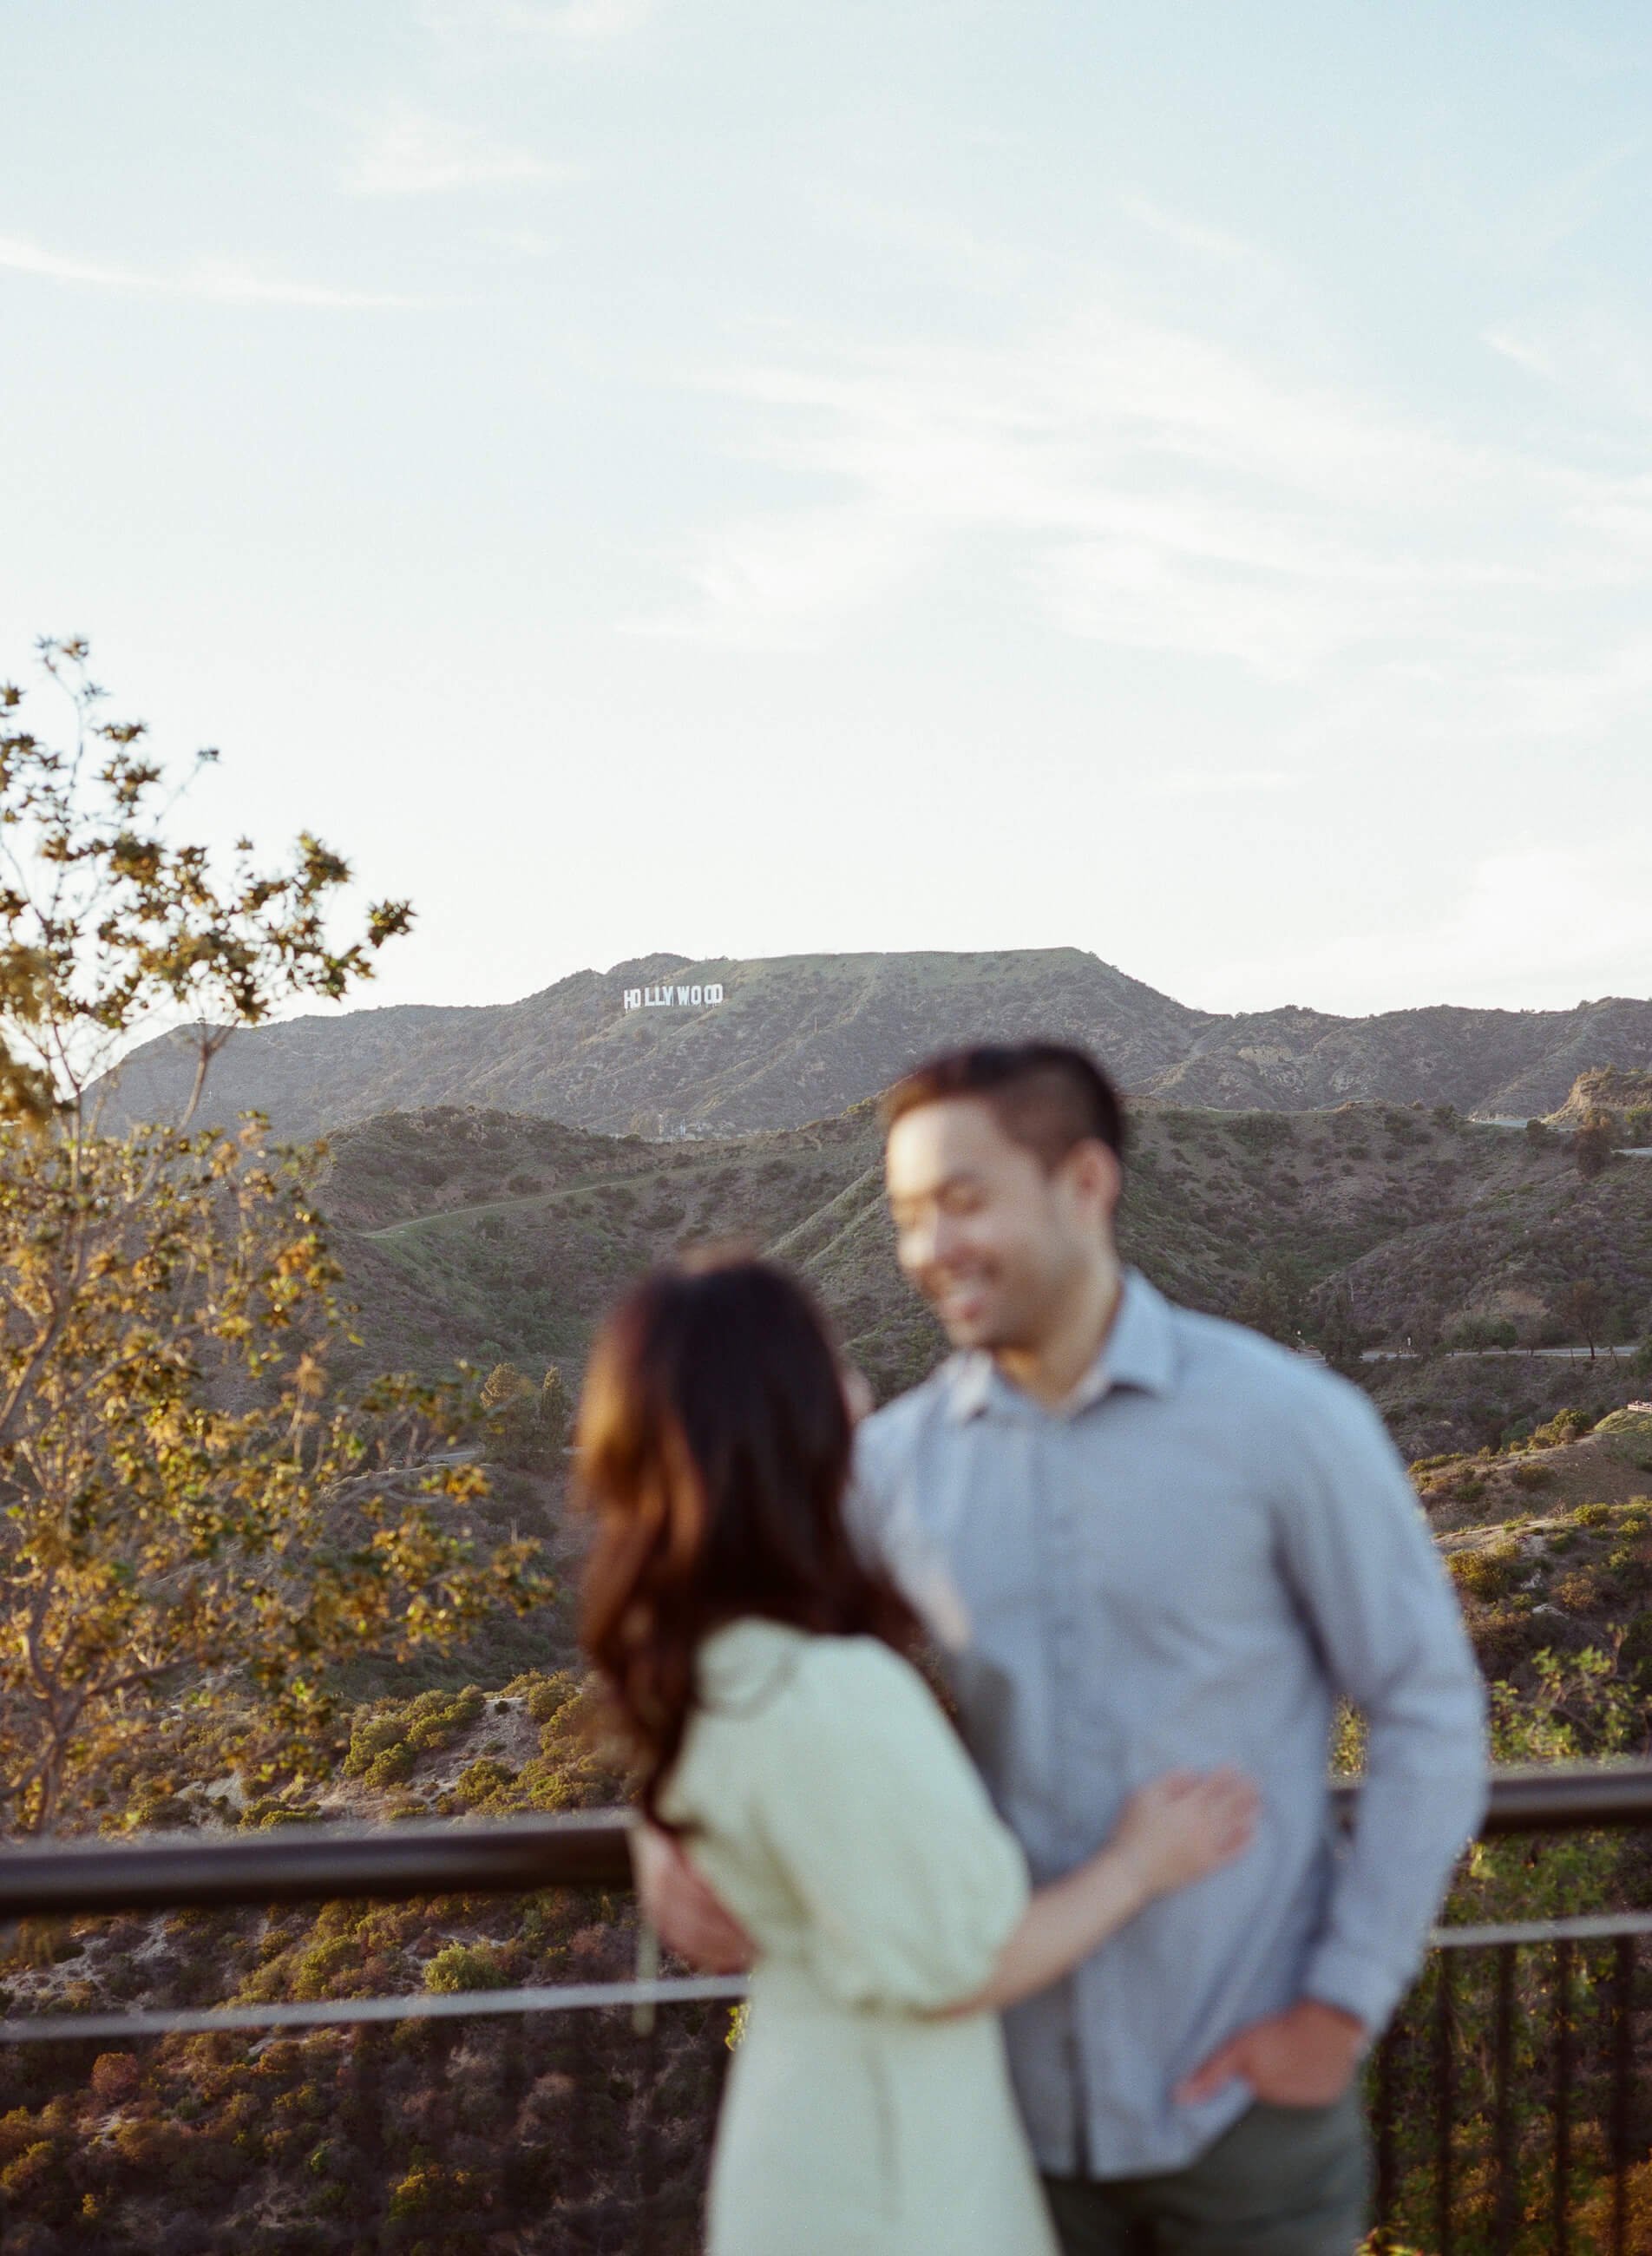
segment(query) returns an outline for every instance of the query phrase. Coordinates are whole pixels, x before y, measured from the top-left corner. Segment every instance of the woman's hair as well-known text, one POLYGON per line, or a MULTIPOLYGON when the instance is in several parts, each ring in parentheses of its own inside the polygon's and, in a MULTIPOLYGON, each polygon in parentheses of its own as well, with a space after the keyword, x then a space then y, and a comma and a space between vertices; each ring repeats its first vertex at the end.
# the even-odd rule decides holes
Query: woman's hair
POLYGON ((586 1570, 582 1637, 643 1760, 640 1804, 652 1818, 696 1704, 696 1650, 709 1632, 740 1617, 757 1616, 825 1635, 872 1634, 904 1651, 918 1642, 917 1619, 891 1582, 856 1555, 842 1514, 851 1453, 851 1425, 840 1372, 822 1322, 807 1292, 779 1269, 756 1260, 726 1258, 658 1271, 624 1300, 599 1334, 586 1379, 577 1428, 578 1492, 600 1518, 586 1570))

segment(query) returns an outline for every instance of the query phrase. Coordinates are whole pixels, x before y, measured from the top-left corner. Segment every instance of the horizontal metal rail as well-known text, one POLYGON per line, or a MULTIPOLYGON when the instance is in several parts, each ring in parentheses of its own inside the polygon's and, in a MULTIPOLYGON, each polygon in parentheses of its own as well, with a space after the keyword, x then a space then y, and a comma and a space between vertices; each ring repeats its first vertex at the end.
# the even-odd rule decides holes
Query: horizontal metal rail
MULTIPOLYGON (((1482 1837, 1652 1826, 1652 1764, 1603 1764, 1585 1766, 1507 1767, 1492 1773, 1488 1811, 1481 1829, 1482 1837)), ((1351 1804, 1357 1792, 1357 1781, 1334 1787, 1333 1793, 1351 1804)))
POLYGON ((127 2041, 169 2035, 454 2019, 531 2013, 641 2008, 701 2002, 738 2002, 746 1996, 748 1985, 738 1978, 695 1977, 661 1980, 612 1982, 451 1992, 418 1992, 385 1997, 222 2006, 187 2010, 148 2009, 103 2015, 69 2013, 0 2019, 0 2043, 127 2041))
MULTIPOLYGON (((462 1893, 523 1893, 550 1886, 623 1888, 631 1886, 629 1813, 607 1811, 520 1816, 488 1822, 282 1826, 254 1833, 163 1835, 118 1842, 0 1844, 0 1921, 25 1917, 272 1904, 351 1897, 393 1900, 462 1893)), ((1493 1775, 1485 1835, 1652 1826, 1652 1765, 1507 1769, 1493 1775)), ((1345 1818, 1357 1805, 1359 1780, 1335 1783, 1332 1800, 1345 1818)))
MULTIPOLYGON (((72 2013, 0 2019, 0 2043, 136 2040, 173 2034, 320 2027, 521 2013, 665 2006, 711 2001, 735 2003, 746 1998, 749 1985, 744 1978, 715 1976, 434 1993, 420 1992, 379 1998, 269 2003, 184 2010, 145 2009, 104 2016, 72 2013)), ((1652 1934, 1652 1912, 1579 1915, 1545 1921, 1436 1928, 1430 1935, 1430 1949, 1474 1951, 1632 1939, 1652 1934)))
POLYGON ((253 1833, 160 1835, 122 1842, 28 1844, 0 1848, 0 1918, 273 1904, 352 1897, 388 1900, 465 1893, 526 1893, 549 1886, 630 1887, 629 1815, 609 1811, 512 1817, 491 1822, 282 1826, 253 1833))

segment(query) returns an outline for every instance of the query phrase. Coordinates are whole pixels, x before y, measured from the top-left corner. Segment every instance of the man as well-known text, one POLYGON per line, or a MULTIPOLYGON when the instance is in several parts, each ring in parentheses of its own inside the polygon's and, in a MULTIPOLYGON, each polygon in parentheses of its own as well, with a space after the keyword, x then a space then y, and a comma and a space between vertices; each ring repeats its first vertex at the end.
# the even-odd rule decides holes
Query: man
MULTIPOLYGON (((1036 1043, 950 1053, 910 1073, 886 1098, 887 1188, 902 1271, 936 1311, 957 1352, 929 1381, 868 1420, 860 1433, 856 1507, 864 1540, 886 1561, 932 1629, 970 1748, 1040 1883, 1067 1871, 1105 1839, 1127 1793, 1164 1770, 1233 1764, 1255 1778, 1264 1798, 1258 1840, 1236 1865, 1151 1907, 1071 1977, 1006 2017, 1015 2084, 1067 2256, 1119 2256, 1147 2239, 1164 2256, 1347 2256, 1365 2231, 1367 2168, 1354 2075, 1412 1975, 1453 1862, 1480 1816, 1485 1773, 1482 1688, 1455 1604, 1399 1459, 1363 1392, 1249 1331, 1175 1308, 1119 1261, 1113 1230, 1125 1146, 1120 1104, 1105 1075, 1082 1052, 1036 1043), (1340 1698, 1366 1718, 1366 1782, 1352 1839, 1337 1848, 1326 1787, 1328 1744, 1340 1698)), ((702 1964, 740 1963, 745 1939, 682 1859, 655 1841, 644 1858, 644 1889, 668 1942, 702 1964)))

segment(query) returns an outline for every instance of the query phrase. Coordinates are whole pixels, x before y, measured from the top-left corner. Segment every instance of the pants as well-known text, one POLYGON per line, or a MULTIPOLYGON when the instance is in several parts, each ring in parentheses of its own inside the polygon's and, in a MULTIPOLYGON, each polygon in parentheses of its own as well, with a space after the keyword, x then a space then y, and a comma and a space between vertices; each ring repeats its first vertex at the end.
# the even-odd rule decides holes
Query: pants
POLYGON ((1366 2233, 1370 2182, 1368 2148, 1357 2089, 1330 2106, 1296 2110, 1258 2103, 1191 2164, 1176 2172, 1108 2180, 1046 2177, 1045 2187, 1063 2256, 1351 2256, 1366 2233))

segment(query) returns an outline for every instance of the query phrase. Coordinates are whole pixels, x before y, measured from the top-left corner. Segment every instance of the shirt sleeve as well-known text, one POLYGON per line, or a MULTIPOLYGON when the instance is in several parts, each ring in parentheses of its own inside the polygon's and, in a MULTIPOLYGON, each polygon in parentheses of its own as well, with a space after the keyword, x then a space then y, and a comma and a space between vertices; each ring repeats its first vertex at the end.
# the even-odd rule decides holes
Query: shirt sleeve
POLYGON ((1285 1571, 1319 1644, 1333 1686, 1364 1715, 1367 1740, 1364 1782, 1352 1837, 1339 1862, 1324 1928, 1308 1963, 1304 1993, 1356 2015, 1373 2037, 1386 2023, 1415 1973, 1457 1859, 1478 1828, 1486 1799, 1484 1687, 1451 1586, 1403 1465, 1370 1400, 1347 1383, 1323 1380, 1302 1434, 1298 1475, 1284 1509, 1285 1571))
POLYGON ((997 1815, 960 1743, 916 1670, 871 1639, 812 1639, 784 1705, 783 1729, 769 1733, 752 1801, 753 1820, 804 1909, 808 1961, 815 1978, 839 2004, 924 2013, 957 2004, 983 1986, 1027 1905, 1030 1886, 1020 1847, 997 1815))

